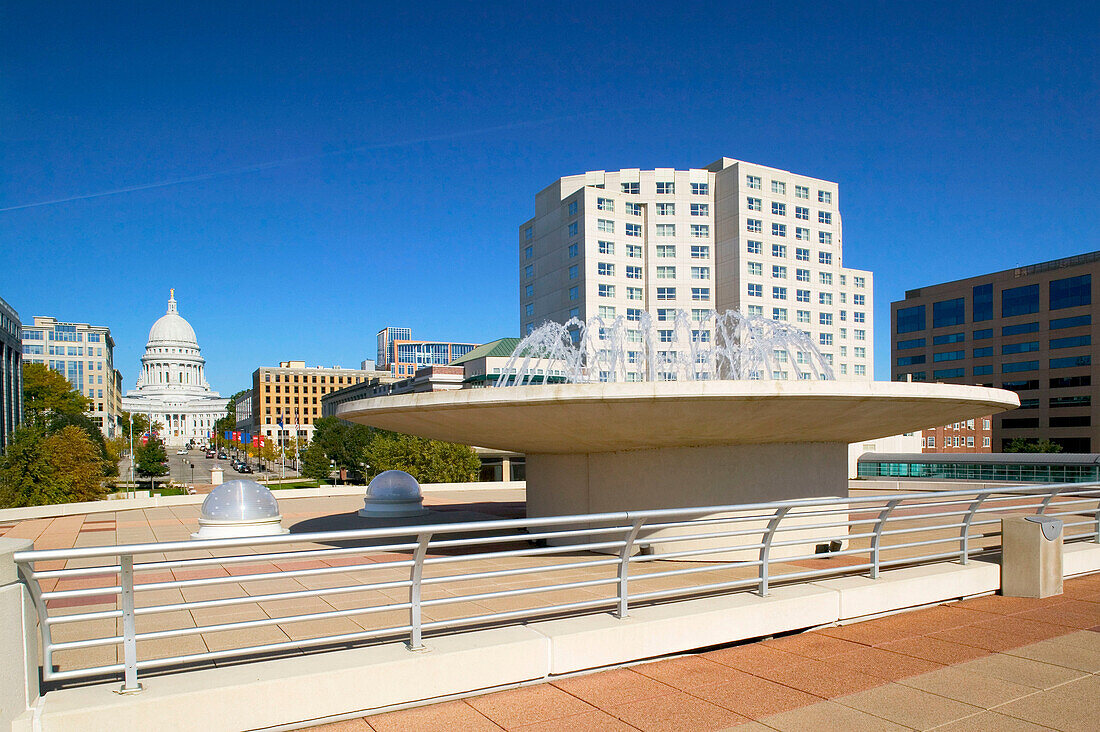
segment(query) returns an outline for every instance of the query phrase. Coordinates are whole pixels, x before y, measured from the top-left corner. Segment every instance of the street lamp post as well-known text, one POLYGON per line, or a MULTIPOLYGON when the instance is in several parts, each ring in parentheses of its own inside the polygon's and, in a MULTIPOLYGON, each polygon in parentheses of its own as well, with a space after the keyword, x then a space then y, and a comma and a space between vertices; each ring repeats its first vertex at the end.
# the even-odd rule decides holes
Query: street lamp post
POLYGON ((130 498, 135 495, 134 477, 135 469, 133 437, 133 413, 129 412, 129 418, 130 428, 129 432, 130 454, 130 498))

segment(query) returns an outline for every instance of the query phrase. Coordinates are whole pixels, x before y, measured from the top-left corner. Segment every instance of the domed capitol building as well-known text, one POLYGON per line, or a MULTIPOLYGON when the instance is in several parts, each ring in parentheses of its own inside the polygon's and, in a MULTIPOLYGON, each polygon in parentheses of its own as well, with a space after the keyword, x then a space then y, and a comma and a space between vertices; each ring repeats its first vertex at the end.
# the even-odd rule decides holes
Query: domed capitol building
POLYGON ((190 441, 205 442, 216 420, 225 415, 228 400, 212 390, 205 379, 205 360, 201 355, 194 330, 188 321, 179 315, 173 289, 171 293, 166 314, 157 320, 151 327, 135 390, 128 392, 122 399, 122 408, 132 413, 148 415, 151 421, 162 423, 161 438, 169 445, 183 445, 190 441))

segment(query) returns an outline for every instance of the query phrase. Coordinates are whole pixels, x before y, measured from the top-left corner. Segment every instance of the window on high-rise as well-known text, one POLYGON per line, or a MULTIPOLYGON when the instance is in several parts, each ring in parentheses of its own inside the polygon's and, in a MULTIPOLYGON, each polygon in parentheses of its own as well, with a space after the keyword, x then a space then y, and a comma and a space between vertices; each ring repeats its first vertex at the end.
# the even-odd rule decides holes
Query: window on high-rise
POLYGON ((626 247, 626 254, 628 258, 642 258, 642 247, 639 245, 635 245, 628 244, 626 247))
POLYGON ((1090 305, 1091 301, 1091 274, 1085 274, 1079 276, 1051 281, 1049 287, 1049 309, 1053 310, 1090 305))
POLYGON ((710 278, 710 267, 691 267, 691 275, 692 279, 706 280, 710 278))
POLYGON ((833 284, 833 274, 830 272, 820 272, 819 275, 820 280, 820 284, 830 286, 833 284))
POLYGON ((831 306, 833 303, 833 298, 832 293, 825 292, 821 292, 819 295, 819 304, 823 305, 827 305, 831 306))
POLYGON ((569 279, 576 279, 579 275, 579 269, 578 265, 571 265, 568 270, 569 279))
POLYGON ((973 322, 979 322, 993 319, 993 286, 991 282, 987 284, 981 285, 973 287, 972 295, 973 322))
POLYGON ((747 206, 748 210, 755 211, 762 211, 762 201, 760 198, 748 197, 747 200, 747 206))
POLYGON ((608 284, 598 284, 598 296, 600 297, 613 298, 615 295, 615 286, 608 284))
POLYGON ((609 198, 598 197, 597 200, 597 209, 610 212, 614 212, 614 200, 609 198))
POLYGON ((614 276, 615 272, 615 267, 614 263, 600 262, 597 265, 597 274, 603 276, 614 276))
POLYGON ((692 193, 694 195, 709 195, 709 183, 691 183, 692 193))
POLYGON ((598 241, 598 250, 600 254, 610 255, 614 255, 615 251, 615 247, 613 242, 607 241, 598 241))
POLYGON ((675 224, 656 224, 656 236, 661 237, 668 237, 675 236, 675 224))
POLYGON ((674 300, 676 297, 676 287, 657 287, 657 300, 674 300))
POLYGON ((795 185, 795 197, 801 199, 808 199, 810 190, 807 186, 795 185))
POLYGON ((709 259, 710 255, 710 249, 709 245, 691 245, 691 259, 709 259))
POLYGON ((797 219, 809 221, 810 209, 807 207, 795 206, 795 216, 797 219))
POLYGON ((627 300, 643 300, 643 295, 642 288, 636 287, 627 287, 627 300))
POLYGON ((786 237, 787 228, 786 224, 772 223, 772 227, 771 231, 773 236, 782 237, 786 237))
POLYGON ((632 194, 636 195, 639 194, 639 182, 622 182, 621 185, 621 192, 627 194, 632 194))
POLYGON ((762 263, 758 262, 753 262, 749 261, 751 262, 747 262, 747 271, 749 275, 753 275, 762 276, 762 271, 763 267, 762 263))
POLYGON ((675 266, 658 266, 656 269, 656 277, 660 279, 674 279, 676 276, 676 270, 675 266))
POLYGON ((832 265, 832 252, 819 252, 819 263, 823 265, 832 265))
POLYGON ((756 254, 758 255, 762 253, 762 242, 750 240, 746 241, 746 249, 747 253, 752 254, 756 254))
POLYGON ((626 279, 642 279, 642 268, 639 266, 626 266, 626 279))
POLYGON ((762 297, 763 293, 762 284, 749 283, 747 286, 747 295, 754 297, 762 297))
POLYGON ((771 202, 771 211, 772 215, 782 216, 786 216, 786 204, 778 202, 771 202))
POLYGON ((787 267, 779 265, 772 265, 772 277, 786 279, 787 277, 787 267))
POLYGON ((746 178, 746 186, 750 189, 754 189, 759 190, 761 187, 761 179, 759 176, 747 175, 746 178))
POLYGON ((810 229, 805 227, 795 227, 795 238, 800 241, 810 241, 810 229))
MULTIPOLYGON (((578 222, 573 222, 568 225, 568 234, 571 238, 578 235, 578 222)), ((611 230, 613 231, 613 227, 611 230)))
POLYGON ((779 244, 772 244, 772 256, 784 258, 788 257, 787 256, 787 246, 779 244))
POLYGON ((614 221, 605 219, 598 219, 597 224, 598 230, 602 232, 613 233, 615 229, 614 225, 614 221))
POLYGON ((801 302, 810 303, 810 290, 800 289, 796 289, 796 301, 801 302))
POLYGON ((710 288, 704 287, 692 287, 692 301, 706 301, 710 299, 710 288))
POLYGON ((656 203, 656 209, 657 215, 662 216, 671 215, 675 215, 675 203, 656 203))
POLYGON ((820 231, 819 234, 819 243, 823 245, 832 245, 832 233, 828 232, 820 231))
POLYGON ((926 327, 926 305, 919 305, 906 308, 898 308, 896 315, 896 321, 895 332, 899 334, 924 330, 926 327))
POLYGON ((831 212, 823 211, 819 211, 819 218, 818 216, 819 223, 828 225, 832 223, 831 212))
POLYGON ((578 211, 578 201, 573 201, 568 204, 568 216, 575 216, 578 211))
POLYGON ((787 300, 787 287, 777 287, 773 286, 772 291, 772 295, 773 299, 782 300, 787 300))
POLYGON ((533 247, 529 246, 524 249, 524 259, 531 259, 533 256, 533 247))
POLYGON ((569 299, 572 301, 579 299, 579 288, 575 286, 570 288, 569 289, 568 293, 569 295, 569 299))
POLYGON ((690 235, 694 238, 705 238, 709 237, 709 225, 692 224, 690 227, 690 235))
POLYGON ((785 308, 779 308, 777 307, 772 309, 772 319, 779 321, 788 321, 788 310, 785 308))
POLYGON ((578 256, 579 251, 578 244, 574 243, 568 246, 568 254, 569 258, 574 258, 578 256))
POLYGON ((656 193, 659 195, 672 195, 675 191, 675 186, 673 182, 656 182, 656 193))
POLYGON ((642 228, 640 224, 625 223, 625 235, 629 237, 641 237, 642 233, 642 228))
POLYGON ((1002 308, 1002 317, 1009 317, 1039 312, 1039 284, 1035 284, 1002 290, 1001 296, 1002 308))
POLYGON ((785 182, 775 180, 771 180, 771 191, 773 194, 786 195, 786 186, 785 182))
POLYGON ((630 202, 626 202, 625 205, 627 214, 630 215, 638 216, 642 215, 642 205, 637 203, 630 202))
POLYGON ((703 203, 692 203, 690 206, 690 212, 692 216, 709 216, 709 204, 703 203))
POLYGON ((676 257, 676 249, 675 245, 657 245, 656 250, 657 257, 662 258, 676 257))
POLYGON ((818 200, 820 203, 831 204, 832 202, 832 195, 830 191, 824 190, 818 190, 818 200))

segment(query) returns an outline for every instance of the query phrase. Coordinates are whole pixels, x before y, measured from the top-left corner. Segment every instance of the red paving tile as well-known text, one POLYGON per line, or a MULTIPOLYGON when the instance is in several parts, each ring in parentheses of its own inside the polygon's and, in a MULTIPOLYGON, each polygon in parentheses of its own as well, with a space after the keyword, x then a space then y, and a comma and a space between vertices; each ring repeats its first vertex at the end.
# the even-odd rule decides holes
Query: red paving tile
POLYGON ((592 711, 594 707, 551 684, 540 684, 468 699, 467 703, 491 721, 507 729, 521 725, 547 721, 592 711))
POLYGON ((821 659, 867 647, 860 644, 838 638, 818 632, 805 632, 764 641, 763 646, 806 657, 821 659))
POLYGON ((946 665, 952 665, 990 655, 991 651, 927 636, 921 636, 886 643, 879 647, 897 653, 927 660, 946 665))
POLYGON ((869 689, 884 683, 882 679, 854 670, 837 666, 824 661, 806 658, 787 665, 779 666, 759 672, 762 677, 818 697, 829 699, 869 689))
POLYGON ((594 706, 602 709, 643 699, 672 693, 673 687, 628 668, 621 668, 602 672, 572 677, 553 681, 553 685, 574 696, 594 706))
POLYGON ((706 659, 752 674, 781 665, 789 664, 800 656, 778 650, 761 643, 749 643, 707 652, 701 655, 706 659))
POLYGON ((684 656, 630 667, 632 671, 681 690, 689 690, 703 686, 743 678, 743 674, 727 666, 699 656, 684 656))
POLYGON ((979 628, 975 626, 966 626, 936 633, 929 635, 931 637, 996 652, 1010 650, 1032 642, 1025 638, 1010 632, 988 628, 979 628))
POLYGON ((577 715, 511 728, 517 732, 636 732, 636 728, 625 723, 609 713, 601 710, 597 710, 577 715))
POLYGON ((716 730, 747 722, 747 718, 720 706, 712 704, 683 692, 675 691, 670 694, 612 707, 607 711, 626 723, 644 732, 698 732, 702 730, 716 730))
POLYGON ((48 609, 59 609, 64 608, 106 604, 114 606, 119 596, 115 594, 109 595, 92 595, 80 597, 50 599, 45 602, 48 609))
POLYGON ((894 681, 912 676, 937 670, 945 667, 946 665, 929 660, 893 652, 880 647, 864 647, 858 650, 842 654, 825 659, 826 663, 889 681, 894 681))
POLYGON ((755 719, 786 711, 822 701, 822 698, 760 677, 745 674, 737 680, 699 688, 688 692, 711 703, 735 712, 745 717, 755 719))

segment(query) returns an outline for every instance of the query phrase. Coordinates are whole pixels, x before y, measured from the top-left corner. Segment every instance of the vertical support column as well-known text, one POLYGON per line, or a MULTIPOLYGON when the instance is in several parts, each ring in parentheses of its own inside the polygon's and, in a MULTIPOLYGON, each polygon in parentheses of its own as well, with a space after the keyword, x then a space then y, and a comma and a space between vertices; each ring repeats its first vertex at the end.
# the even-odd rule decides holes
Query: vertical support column
POLYGON ((789 505, 778 509, 766 527, 759 556, 760 562, 759 591, 760 597, 766 597, 769 593, 769 573, 770 549, 777 529, 780 523, 790 510, 789 505))
POLYGON ((637 537, 646 518, 639 518, 634 521, 626 536, 625 541, 620 553, 618 571, 618 604, 617 617, 621 619, 627 617, 629 593, 628 589, 629 569, 629 560, 637 537))
POLYGON ((27 539, 0 539, 0 659, 4 659, 0 666, 0 729, 8 729, 14 719, 27 711, 40 694, 39 685, 38 646, 36 635, 36 613, 28 587, 23 584, 13 555, 17 552, 33 550, 33 542, 27 539))
POLYGON ((419 535, 417 547, 414 554, 410 590, 410 624, 411 628, 410 641, 407 646, 409 651, 421 651, 425 649, 422 640, 422 582, 424 562, 432 534, 428 533, 419 535))
POLYGON ((124 683, 118 692, 125 694, 141 692, 143 688, 137 679, 136 626, 135 622, 133 555, 120 555, 120 568, 121 605, 123 625, 124 683))

